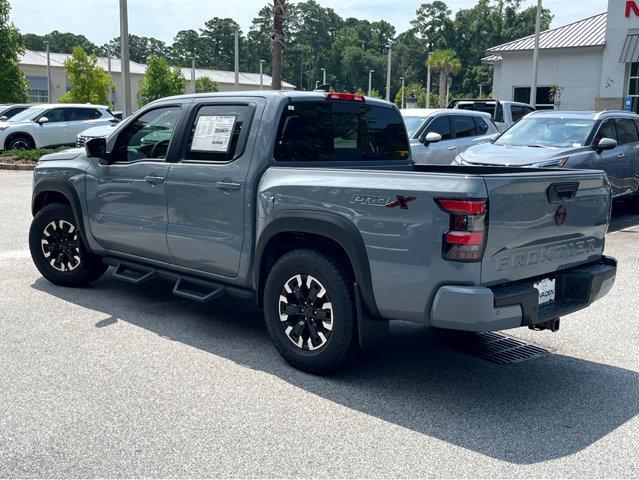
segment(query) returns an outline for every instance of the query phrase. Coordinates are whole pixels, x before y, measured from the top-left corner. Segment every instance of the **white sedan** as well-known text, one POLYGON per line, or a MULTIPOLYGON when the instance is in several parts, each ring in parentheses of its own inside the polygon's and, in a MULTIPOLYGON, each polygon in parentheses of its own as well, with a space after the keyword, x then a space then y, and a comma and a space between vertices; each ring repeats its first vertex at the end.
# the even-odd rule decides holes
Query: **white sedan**
POLYGON ((75 144, 77 134, 91 127, 107 125, 119 122, 106 106, 86 104, 49 104, 30 107, 7 121, 0 123, 0 150, 44 148, 75 144))

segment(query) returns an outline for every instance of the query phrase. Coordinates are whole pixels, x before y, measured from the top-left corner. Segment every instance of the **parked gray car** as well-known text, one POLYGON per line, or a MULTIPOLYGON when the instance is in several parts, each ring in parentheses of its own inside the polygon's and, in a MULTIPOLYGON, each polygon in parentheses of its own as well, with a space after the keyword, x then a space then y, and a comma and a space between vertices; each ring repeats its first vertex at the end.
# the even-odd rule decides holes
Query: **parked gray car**
POLYGON ((475 146, 458 155, 453 164, 462 165, 479 165, 533 167, 559 167, 602 170, 606 173, 615 198, 639 192, 639 115, 629 112, 617 111, 583 112, 538 111, 528 115, 514 125, 493 142, 475 146))
POLYGON ((293 366, 315 373, 326 373, 346 363, 358 345, 364 348, 387 332, 389 320, 400 319, 448 329, 486 331, 520 327, 557 330, 560 316, 586 307, 612 289, 617 261, 602 254, 610 213, 610 190, 602 171, 412 165, 406 132, 398 109, 390 103, 353 94, 340 93, 259 91, 175 96, 153 102, 122 122, 108 138, 90 138, 84 147, 44 156, 35 168, 29 245, 34 263, 45 278, 58 285, 80 287, 97 280, 111 264, 114 278, 137 285, 159 277, 173 282, 173 294, 196 301, 213 302, 228 294, 263 308, 268 331, 278 352, 293 366))
POLYGON ((457 155, 473 145, 490 141, 498 136, 498 131, 489 114, 476 111, 467 111, 448 109, 405 109, 401 111, 410 141, 412 158, 415 164, 450 164, 457 155))

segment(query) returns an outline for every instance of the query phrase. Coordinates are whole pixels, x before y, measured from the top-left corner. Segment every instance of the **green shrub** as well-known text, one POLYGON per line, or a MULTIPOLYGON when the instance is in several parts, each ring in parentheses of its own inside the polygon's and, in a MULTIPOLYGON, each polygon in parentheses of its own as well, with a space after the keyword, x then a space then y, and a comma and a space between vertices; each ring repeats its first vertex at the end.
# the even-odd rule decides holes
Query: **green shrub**
POLYGON ((36 161, 42 156, 47 154, 56 152, 64 150, 69 147, 58 147, 60 148, 52 149, 40 148, 29 150, 8 150, 0 151, 0 161, 5 160, 29 160, 36 161))

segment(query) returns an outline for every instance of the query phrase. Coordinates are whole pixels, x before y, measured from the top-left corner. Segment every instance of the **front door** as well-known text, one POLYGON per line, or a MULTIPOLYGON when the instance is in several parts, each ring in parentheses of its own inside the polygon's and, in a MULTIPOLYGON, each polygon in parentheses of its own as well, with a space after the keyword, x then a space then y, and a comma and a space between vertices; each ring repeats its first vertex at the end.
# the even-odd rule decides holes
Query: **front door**
POLYGON ((250 129, 253 118, 260 118, 263 107, 262 101, 253 98, 244 102, 234 99, 225 103, 222 99, 212 104, 201 104, 193 107, 185 131, 184 145, 179 161, 171 165, 167 186, 168 225, 167 238, 169 248, 176 264, 228 277, 237 277, 245 233, 248 228, 246 210, 251 203, 254 185, 247 187, 247 178, 256 133, 250 129))
POLYGON ((47 147, 63 145, 70 143, 68 128, 68 108, 53 108, 40 116, 40 119, 46 117, 48 121, 39 124, 36 131, 36 137, 38 140, 38 146, 43 147, 47 147))
MULTIPOLYGON (((613 196, 617 196, 624 193, 627 187, 625 186, 624 177, 628 165, 626 155, 627 146, 623 144, 618 144, 618 146, 612 149, 599 152, 595 152, 590 168, 598 170, 603 170, 606 174, 611 186, 613 196)), ((610 118, 603 121, 598 131, 593 140, 592 145, 595 147, 602 138, 610 138, 619 142, 618 134, 614 119, 610 118)))
POLYGON ((420 164, 450 164, 456 155, 456 146, 452 140, 449 119, 449 115, 442 115, 434 117, 422 133, 420 139, 422 146, 418 146, 418 151, 412 152, 416 158, 414 158, 415 163, 420 164), (426 143, 425 138, 430 132, 438 133, 442 138, 440 142, 426 143))
POLYGON ((166 240, 167 219, 166 196, 166 181, 168 176, 170 160, 176 147, 172 142, 173 132, 182 111, 181 105, 170 105, 145 111, 130 123, 117 135, 108 165, 96 164, 92 176, 87 175, 87 203, 91 233, 100 244, 112 251, 160 261, 172 262, 166 240))

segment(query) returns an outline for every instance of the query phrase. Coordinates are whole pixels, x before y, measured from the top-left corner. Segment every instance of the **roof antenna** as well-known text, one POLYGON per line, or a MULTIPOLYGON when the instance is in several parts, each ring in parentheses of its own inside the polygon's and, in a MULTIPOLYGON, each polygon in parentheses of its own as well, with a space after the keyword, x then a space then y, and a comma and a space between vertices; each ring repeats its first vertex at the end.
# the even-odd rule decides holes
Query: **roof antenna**
POLYGON ((330 90, 330 84, 321 84, 323 85, 319 85, 314 91, 318 91, 329 92, 330 90))

